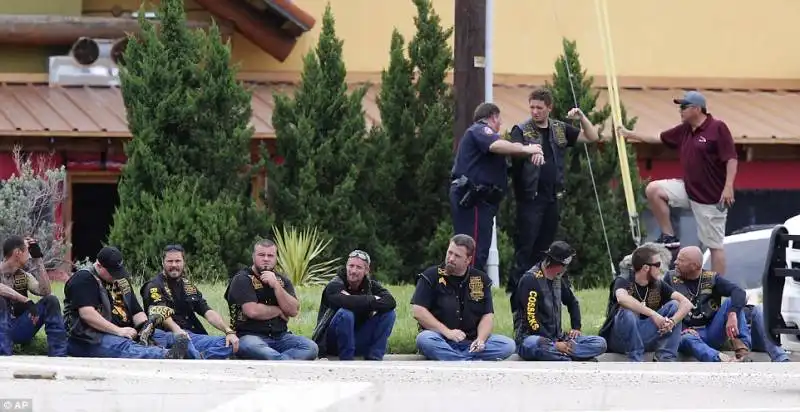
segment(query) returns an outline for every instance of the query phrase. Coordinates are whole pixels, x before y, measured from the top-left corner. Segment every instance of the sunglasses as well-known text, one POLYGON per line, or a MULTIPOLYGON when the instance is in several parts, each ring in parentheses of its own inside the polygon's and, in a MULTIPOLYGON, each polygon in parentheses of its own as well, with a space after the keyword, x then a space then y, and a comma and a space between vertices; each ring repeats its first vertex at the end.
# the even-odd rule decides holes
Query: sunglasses
POLYGON ((351 252, 348 256, 348 258, 358 258, 368 262, 370 261, 369 255, 365 252, 358 250, 351 252))
POLYGON ((655 262, 651 262, 646 264, 650 266, 652 267, 659 268, 661 266, 661 262, 659 261, 655 262))
POLYGON ((185 253, 184 248, 179 244, 170 244, 165 247, 163 251, 164 253, 177 251, 178 252, 185 253))

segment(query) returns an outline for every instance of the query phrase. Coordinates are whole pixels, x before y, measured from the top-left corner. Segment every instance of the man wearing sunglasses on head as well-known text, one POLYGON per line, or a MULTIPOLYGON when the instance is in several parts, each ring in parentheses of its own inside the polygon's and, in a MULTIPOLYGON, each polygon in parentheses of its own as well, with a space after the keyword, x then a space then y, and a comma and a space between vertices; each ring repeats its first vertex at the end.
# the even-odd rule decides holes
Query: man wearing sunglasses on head
MULTIPOLYGON (((192 357, 206 359, 229 359, 238 349, 238 338, 235 333, 225 322, 218 312, 211 309, 201 292, 184 274, 185 262, 185 253, 182 245, 168 245, 164 250, 162 263, 163 271, 142 286, 140 290, 145 312, 150 316, 161 317, 160 328, 177 333, 186 333, 191 341, 190 351, 195 352, 192 357), (209 336, 196 314, 206 318, 211 325, 225 333, 225 336, 209 336)), ((153 338, 162 346, 168 342, 158 339, 165 335, 159 335, 153 338)))
POLYGON ((734 204, 734 184, 738 163, 735 145, 730 131, 724 122, 713 117, 707 110, 705 97, 697 91, 689 91, 681 98, 672 101, 680 107, 681 124, 663 132, 658 136, 645 136, 621 127, 617 131, 629 141, 656 144, 663 144, 669 148, 678 150, 684 179, 655 180, 647 185, 646 193, 650 208, 661 230, 659 241, 675 251, 682 245, 676 236, 670 220, 670 207, 691 209, 696 220, 698 239, 710 249, 712 270, 718 273, 725 273, 725 258, 723 244, 728 209, 734 204))
POLYGON ((349 254, 346 264, 328 284, 322 293, 317 323, 312 338, 320 348, 320 356, 331 355, 338 356, 340 360, 353 360, 355 356, 363 356, 365 360, 382 360, 387 349, 388 340, 394 326, 396 301, 389 291, 377 281, 369 276, 371 261, 370 256, 362 250, 355 250, 349 254))
POLYGON ((682 321, 692 308, 691 302, 683 295, 675 291, 661 279, 661 269, 662 263, 657 249, 649 247, 640 247, 634 251, 631 258, 633 270, 633 275, 622 275, 615 278, 611 288, 607 310, 606 320, 600 330, 600 335, 607 340, 609 352, 626 354, 630 361, 641 362, 645 351, 655 350, 655 361, 668 362, 677 362, 677 352, 679 347, 682 328, 682 321))

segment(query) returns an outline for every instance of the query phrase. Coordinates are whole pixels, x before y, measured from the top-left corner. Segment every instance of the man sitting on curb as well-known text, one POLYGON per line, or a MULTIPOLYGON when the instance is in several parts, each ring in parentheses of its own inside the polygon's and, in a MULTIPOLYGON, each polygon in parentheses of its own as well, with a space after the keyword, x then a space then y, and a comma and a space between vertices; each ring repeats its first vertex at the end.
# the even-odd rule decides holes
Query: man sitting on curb
POLYGON ((299 314, 300 305, 291 282, 287 277, 274 271, 277 264, 277 246, 271 240, 261 240, 254 245, 252 258, 253 266, 242 269, 233 276, 224 295, 229 305, 232 326, 240 340, 237 357, 246 359, 263 360, 313 360, 318 356, 318 345, 306 337, 292 334, 288 329, 288 319, 299 314))
POLYGON ((371 258, 365 251, 355 250, 349 254, 346 266, 338 271, 337 276, 332 279, 322 292, 317 324, 312 337, 319 347, 321 357, 327 355, 338 356, 340 360, 353 360, 355 356, 363 356, 365 360, 382 360, 387 350, 389 337, 392 331, 396 316, 395 311, 396 303, 392 294, 377 281, 369 277, 371 258))
MULTIPOLYGON (((606 351, 606 340, 599 336, 585 336, 580 334, 580 325, 573 324, 573 328, 568 335, 562 332, 561 325, 562 300, 565 295, 575 298, 567 284, 562 283, 562 274, 576 253, 570 245, 562 241, 555 241, 545 253, 545 259, 526 272, 520 280, 516 295, 518 301, 515 306, 519 308, 514 314, 516 340, 519 356, 524 360, 553 361, 592 360, 606 351)), ((576 306, 575 313, 570 312, 571 318, 580 320, 579 307, 576 306)))
POLYGON ((0 265, 0 356, 12 356, 13 344, 26 344, 32 341, 39 330, 44 326, 47 338, 48 356, 55 357, 67 357, 67 339, 59 299, 52 293, 50 281, 44 266, 42 250, 35 239, 24 239, 19 236, 11 236, 3 242, 3 261, 0 265), (35 266, 37 277, 24 270, 25 265, 32 259, 35 266), (42 297, 35 303, 28 297, 29 293, 42 297))
MULTIPOLYGON (((676 269, 667 273, 665 282, 688 298, 693 303, 693 310, 683 321, 684 327, 679 348, 681 352, 688 354, 703 362, 749 361, 748 354, 756 337, 752 336, 743 311, 746 304, 746 292, 740 287, 714 272, 702 270, 702 252, 697 246, 689 246, 680 250, 675 261, 676 269), (729 338, 736 357, 732 358, 719 350, 729 338), (723 297, 730 298, 723 301, 723 297)), ((787 353, 762 335, 758 340, 769 342, 766 346, 771 360, 781 362, 789 360, 787 353)), ((761 322, 760 310, 754 316, 753 322, 761 322)))
POLYGON ((683 318, 692 308, 691 302, 683 295, 675 291, 660 279, 662 262, 657 249, 644 246, 635 250, 631 258, 633 276, 619 275, 614 281, 611 288, 605 321, 599 334, 607 340, 609 351, 624 354, 632 361, 641 363, 645 351, 655 349, 655 361, 668 362, 677 361, 677 353, 680 342, 681 324, 683 318))
POLYGON ((450 240, 444 265, 431 266, 420 274, 411 302, 413 315, 422 330, 416 338, 416 347, 429 360, 503 360, 511 356, 515 350, 515 343, 511 338, 491 333, 493 328, 493 304, 491 292, 491 281, 485 273, 470 266, 475 250, 475 241, 469 235, 459 234, 450 240))
POLYGON ((74 273, 65 284, 64 315, 68 339, 68 355, 75 357, 154 359, 180 359, 187 358, 190 344, 188 336, 184 334, 169 334, 163 338, 159 337, 170 349, 149 345, 152 336, 166 333, 156 328, 163 319, 156 316, 146 317, 131 287, 128 274, 123 265, 123 254, 115 247, 104 247, 98 254, 95 263, 74 273))
MULTIPOLYGON (((225 322, 219 313, 210 308, 206 300, 196 286, 184 276, 184 248, 179 245, 168 245, 164 250, 162 259, 163 271, 142 286, 140 291, 145 311, 150 315, 158 315, 163 317, 162 328, 177 333, 187 333, 191 340, 191 349, 197 349, 192 357, 202 359, 230 359, 238 348, 238 338, 235 333, 225 322), (205 317, 212 326, 225 333, 225 336, 209 336, 196 314, 205 317)), ((160 345, 159 337, 154 338, 160 345)))

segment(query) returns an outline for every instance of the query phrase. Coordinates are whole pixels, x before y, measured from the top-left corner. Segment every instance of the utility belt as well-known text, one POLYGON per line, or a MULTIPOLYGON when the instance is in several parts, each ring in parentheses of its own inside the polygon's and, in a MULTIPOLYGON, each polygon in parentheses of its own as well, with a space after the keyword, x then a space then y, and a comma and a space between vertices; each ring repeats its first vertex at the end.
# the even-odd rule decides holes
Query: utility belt
POLYGON ((458 203, 459 206, 465 208, 471 208, 479 201, 484 201, 490 204, 499 204, 504 196, 504 190, 500 187, 496 185, 474 185, 467 177, 462 175, 451 182, 451 187, 455 188, 458 192, 456 193, 462 193, 458 203))

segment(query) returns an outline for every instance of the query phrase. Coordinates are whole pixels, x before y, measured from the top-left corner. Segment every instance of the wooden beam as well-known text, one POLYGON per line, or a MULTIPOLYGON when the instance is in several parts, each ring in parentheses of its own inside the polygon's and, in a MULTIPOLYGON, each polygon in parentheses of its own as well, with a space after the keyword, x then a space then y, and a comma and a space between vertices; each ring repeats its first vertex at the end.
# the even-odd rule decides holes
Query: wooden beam
POLYGON ((230 0, 194 0, 200 5, 216 16, 233 22, 240 33, 254 44, 281 62, 285 61, 295 46, 296 39, 284 32, 278 27, 260 20, 257 15, 247 8, 241 3, 230 0))
MULTIPOLYGON (((15 45, 38 46, 71 45, 80 37, 114 39, 126 37, 127 33, 138 34, 141 29, 136 19, 108 17, 42 15, 0 15, 0 44, 15 45)), ((210 22, 187 21, 187 27, 209 30, 210 22)), ((221 34, 228 36, 234 32, 231 27, 218 23, 221 34)), ((158 26, 159 22, 153 21, 154 25, 158 26)))
POLYGON ((454 74, 454 95, 456 104, 454 126, 454 140, 453 151, 457 150, 460 139, 465 131, 473 122, 473 115, 477 106, 485 100, 485 84, 484 69, 476 66, 475 58, 483 58, 485 54, 485 19, 486 9, 485 0, 455 0, 455 23, 454 74))

